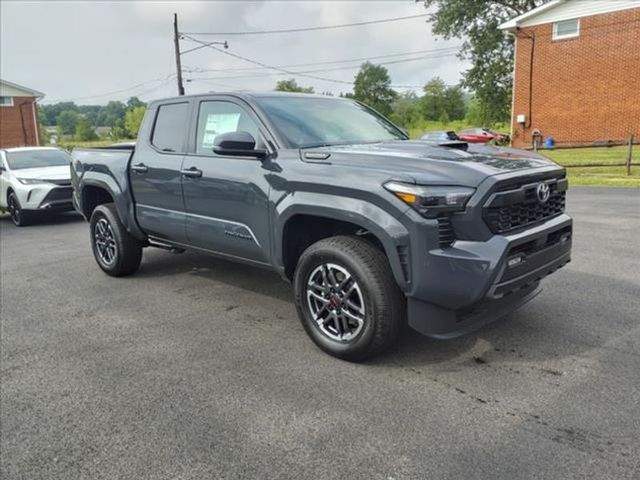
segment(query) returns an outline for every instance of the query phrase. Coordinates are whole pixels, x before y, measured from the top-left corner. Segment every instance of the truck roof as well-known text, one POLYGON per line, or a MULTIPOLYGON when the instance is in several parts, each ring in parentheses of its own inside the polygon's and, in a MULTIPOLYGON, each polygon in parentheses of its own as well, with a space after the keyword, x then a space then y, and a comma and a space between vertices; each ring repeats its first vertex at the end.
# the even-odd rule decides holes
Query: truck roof
POLYGON ((258 98, 281 97, 320 98, 339 101, 340 100, 345 100, 344 97, 335 97, 327 95, 295 92, 263 91, 265 92, 253 91, 210 91, 210 92, 162 98, 149 102, 150 105, 154 105, 158 103, 164 103, 169 101, 192 98, 204 98, 216 95, 226 95, 247 100, 258 98))

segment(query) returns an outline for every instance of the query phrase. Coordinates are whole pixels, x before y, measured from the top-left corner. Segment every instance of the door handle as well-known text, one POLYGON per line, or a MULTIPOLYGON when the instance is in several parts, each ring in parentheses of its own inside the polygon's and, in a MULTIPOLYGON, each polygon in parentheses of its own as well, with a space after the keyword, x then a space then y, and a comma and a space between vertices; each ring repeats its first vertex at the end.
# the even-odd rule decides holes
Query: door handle
POLYGON ((131 166, 131 170, 136 172, 139 173, 145 173, 148 171, 148 167, 143 163, 138 163, 140 164, 133 165, 131 166))
POLYGON ((203 173, 202 170, 201 170, 196 167, 189 167, 191 168, 181 170, 181 174, 186 177, 193 178, 198 178, 202 177, 203 173))

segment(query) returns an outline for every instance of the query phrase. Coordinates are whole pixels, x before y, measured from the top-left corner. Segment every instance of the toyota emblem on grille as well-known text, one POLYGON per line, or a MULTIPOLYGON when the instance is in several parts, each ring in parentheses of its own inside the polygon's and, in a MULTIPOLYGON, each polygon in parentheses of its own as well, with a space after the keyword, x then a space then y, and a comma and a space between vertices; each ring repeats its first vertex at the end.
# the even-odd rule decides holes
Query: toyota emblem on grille
POLYGON ((544 183, 539 183, 536 189, 536 194, 538 199, 540 203, 546 203, 548 200, 550 196, 550 189, 548 184, 544 183))

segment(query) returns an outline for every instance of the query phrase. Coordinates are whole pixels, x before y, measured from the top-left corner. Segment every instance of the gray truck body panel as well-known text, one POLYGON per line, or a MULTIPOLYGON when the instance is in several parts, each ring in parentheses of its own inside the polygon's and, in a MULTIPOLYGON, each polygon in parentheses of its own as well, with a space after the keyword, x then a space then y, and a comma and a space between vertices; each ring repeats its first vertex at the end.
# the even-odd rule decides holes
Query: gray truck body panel
POLYGON ((86 216, 86 187, 103 188, 113 199, 126 230, 141 240, 194 249, 285 273, 287 223, 302 215, 348 222, 373 235, 383 247, 397 283, 408 299, 408 323, 422 333, 440 338, 458 335, 495 319, 536 296, 540 279, 570 261, 571 219, 563 213, 509 233, 492 232, 485 217, 488 203, 496 201, 503 185, 516 185, 510 195, 523 195, 527 183, 546 182, 565 189, 564 169, 544 158, 509 150, 500 153, 490 150, 472 152, 442 147, 421 141, 395 141, 370 144, 321 147, 305 149, 290 148, 273 127, 252 94, 186 96, 149 104, 134 150, 120 149, 77 149, 73 151, 72 177, 75 207, 86 216), (265 159, 197 154, 194 144, 199 103, 216 100, 234 103, 246 111, 257 124, 269 154, 265 159), (476 188, 464 212, 454 213, 449 220, 457 238, 451 245, 443 247, 440 242, 442 227, 437 219, 427 219, 382 187, 390 180, 423 185, 455 185, 476 188), (186 103, 190 113, 184 129, 184 145, 180 152, 161 152, 151 141, 157 107, 173 103, 186 103), (527 246, 527 267, 507 267, 508 258, 527 246), (202 177, 188 178, 182 174, 188 168, 200 168, 202 177), (142 164, 144 172, 135 171, 142 164))

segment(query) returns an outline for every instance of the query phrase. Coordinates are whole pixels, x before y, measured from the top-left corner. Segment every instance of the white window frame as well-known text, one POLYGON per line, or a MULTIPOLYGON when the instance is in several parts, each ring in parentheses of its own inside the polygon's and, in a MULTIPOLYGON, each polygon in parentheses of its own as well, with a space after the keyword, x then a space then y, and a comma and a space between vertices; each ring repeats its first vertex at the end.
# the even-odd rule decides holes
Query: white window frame
POLYGON ((574 19, 569 19, 556 22, 553 23, 553 29, 552 40, 561 40, 579 37, 580 33, 580 18, 574 19), (562 23, 566 23, 567 22, 576 22, 576 30, 574 33, 564 34, 557 34, 558 25, 562 23))
POLYGON ((0 103, 0 107, 13 107, 14 105, 13 97, 12 96, 8 96, 0 95, 0 97, 5 98, 9 98, 9 103, 0 103))

